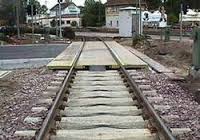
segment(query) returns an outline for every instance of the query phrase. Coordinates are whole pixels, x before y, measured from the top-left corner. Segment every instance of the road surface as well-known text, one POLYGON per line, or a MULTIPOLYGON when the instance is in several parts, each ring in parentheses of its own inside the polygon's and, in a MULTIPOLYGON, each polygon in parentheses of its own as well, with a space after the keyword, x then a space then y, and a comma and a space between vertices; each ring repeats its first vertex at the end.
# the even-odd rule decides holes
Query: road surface
POLYGON ((55 57, 63 51, 67 46, 68 45, 51 45, 47 44, 49 45, 32 45, 14 46, 0 46, 0 60, 15 59, 24 59, 41 58, 53 58, 55 57))

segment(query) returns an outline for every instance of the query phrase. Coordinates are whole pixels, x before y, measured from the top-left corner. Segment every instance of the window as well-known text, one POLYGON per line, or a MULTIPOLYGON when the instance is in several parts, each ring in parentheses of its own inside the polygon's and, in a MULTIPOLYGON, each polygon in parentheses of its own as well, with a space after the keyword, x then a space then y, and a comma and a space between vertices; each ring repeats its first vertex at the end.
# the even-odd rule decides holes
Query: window
POLYGON ((69 24, 70 24, 70 20, 67 20, 66 23, 69 24))
POLYGON ((112 28, 112 21, 110 21, 110 25, 112 28))

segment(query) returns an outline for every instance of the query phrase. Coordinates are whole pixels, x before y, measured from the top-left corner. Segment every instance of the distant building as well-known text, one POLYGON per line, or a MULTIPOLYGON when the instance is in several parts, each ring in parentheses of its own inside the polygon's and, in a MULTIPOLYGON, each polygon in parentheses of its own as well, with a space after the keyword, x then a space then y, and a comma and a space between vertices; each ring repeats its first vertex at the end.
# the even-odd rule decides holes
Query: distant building
MULTIPOLYGON (((184 24, 189 24, 187 25, 191 24, 193 26, 200 25, 200 12, 197 11, 199 10, 189 9, 188 8, 188 12, 184 15, 183 14, 182 20, 184 24)), ((178 18, 181 19, 181 16, 178 18)))
MULTIPOLYGON (((77 26, 81 26, 80 10, 78 6, 77 6, 70 0, 65 0, 65 1, 61 3, 61 14, 62 19, 61 23, 62 27, 67 27, 71 26, 72 23, 76 23, 77 26)), ((42 25, 48 27, 54 27, 58 25, 59 25, 59 4, 57 4, 51 8, 49 13, 48 16, 42 15, 37 15, 33 18, 37 19, 34 22, 40 25, 42 25)), ((31 22, 31 17, 28 18, 29 22, 31 22)))
POLYGON ((136 34, 143 32, 141 31, 140 30, 140 25, 138 21, 139 20, 137 15, 136 14, 136 10, 140 10, 135 7, 127 7, 125 8, 121 8, 119 12, 119 35, 122 37, 127 37, 136 36, 136 34))
MULTIPOLYGON (((138 1, 139 0, 107 0, 105 12, 106 16, 106 27, 109 28, 119 28, 119 12, 120 8, 131 7, 137 7, 138 1)), ((146 0, 141 0, 141 4, 143 10, 144 9, 147 7, 146 0)))
POLYGON ((162 18, 162 16, 161 12, 157 10, 158 11, 149 12, 151 11, 143 11, 142 14, 142 19, 144 26, 151 27, 166 27, 167 25, 167 14, 164 14, 162 18))
MULTIPOLYGON (((79 26, 81 25, 80 11, 79 7, 74 4, 74 3, 69 0, 64 1, 66 2, 61 3, 61 7, 62 21, 62 25, 63 27, 70 26, 72 22, 76 22, 78 27, 79 26)), ((59 5, 57 4, 52 8, 50 10, 50 18, 56 20, 56 19, 58 20, 59 9, 59 5)))

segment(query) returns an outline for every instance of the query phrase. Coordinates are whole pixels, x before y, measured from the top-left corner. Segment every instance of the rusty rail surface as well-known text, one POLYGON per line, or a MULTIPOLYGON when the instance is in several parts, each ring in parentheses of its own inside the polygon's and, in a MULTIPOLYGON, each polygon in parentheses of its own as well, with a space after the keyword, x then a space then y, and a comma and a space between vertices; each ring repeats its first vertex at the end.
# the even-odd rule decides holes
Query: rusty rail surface
POLYGON ((83 49, 85 44, 85 37, 83 40, 83 44, 80 49, 77 56, 76 57, 66 77, 65 78, 63 83, 58 93, 57 94, 56 98, 47 115, 47 116, 44 121, 40 130, 39 131, 38 135, 36 135, 36 140, 42 140, 46 139, 46 138, 48 135, 51 129, 54 124, 53 124, 57 114, 57 111, 62 104, 62 101, 64 97, 64 95, 67 91, 73 74, 75 71, 75 67, 77 63, 83 49))
POLYGON ((108 49, 115 60, 120 67, 120 70, 127 80, 127 81, 129 84, 130 88, 134 91, 135 91, 136 97, 139 101, 140 105, 144 106, 144 107, 148 112, 149 117, 153 118, 154 123, 156 123, 156 126, 155 126, 159 132, 163 135, 166 140, 176 140, 172 133, 169 129, 164 123, 163 121, 157 113, 153 107, 149 102, 135 82, 132 78, 129 73, 121 63, 113 52, 112 50, 105 42, 102 38, 99 38, 105 45, 108 49))
MULTIPOLYGON (((160 117, 156 112, 145 96, 143 95, 141 90, 138 87, 134 80, 133 80, 128 72, 121 63, 115 55, 112 50, 105 42, 103 39, 99 38, 105 45, 108 49, 112 56, 118 64, 120 66, 120 70, 121 72, 125 77, 130 87, 136 94, 136 96, 140 103, 140 105, 144 107, 148 112, 149 117, 153 118, 153 120, 156 125, 157 130, 163 135, 166 140, 176 140, 172 134, 172 133, 164 123, 160 117)), ((48 114, 43 123, 41 128, 36 136, 36 140, 42 140, 46 139, 54 124, 54 121, 56 117, 58 109, 62 105, 62 101, 64 97, 64 95, 67 91, 70 84, 70 82, 74 72, 75 72, 75 67, 77 63, 85 44, 85 40, 84 38, 84 42, 79 51, 77 56, 73 63, 73 64, 68 73, 67 76, 66 76, 61 88, 58 93, 54 102, 48 114)))

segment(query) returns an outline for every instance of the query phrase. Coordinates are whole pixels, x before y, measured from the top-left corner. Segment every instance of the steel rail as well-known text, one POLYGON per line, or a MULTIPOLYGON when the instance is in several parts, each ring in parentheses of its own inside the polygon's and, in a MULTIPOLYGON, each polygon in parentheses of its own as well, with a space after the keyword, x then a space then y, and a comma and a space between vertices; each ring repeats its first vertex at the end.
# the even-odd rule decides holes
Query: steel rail
POLYGON ((57 114, 57 111, 61 104, 64 97, 64 95, 67 91, 68 87, 70 83, 70 81, 75 70, 75 67, 77 63, 83 49, 85 44, 85 38, 83 41, 83 44, 80 49, 79 48, 78 54, 75 59, 66 77, 65 78, 63 83, 56 97, 55 101, 54 101, 52 106, 48 113, 46 118, 45 119, 39 132, 37 136, 36 134, 36 140, 42 140, 46 139, 47 136, 49 132, 50 131, 53 124, 55 118, 57 114))
POLYGON ((142 92, 141 90, 137 85, 128 72, 122 64, 118 59, 111 48, 107 45, 103 39, 99 38, 105 45, 108 49, 113 57, 120 67, 121 72, 124 74, 127 80, 127 81, 132 89, 135 91, 137 99, 139 99, 144 104, 142 104, 147 110, 153 118, 156 124, 156 127, 158 131, 162 131, 161 132, 165 138, 167 140, 176 140, 174 136, 173 137, 172 133, 164 123, 160 117, 149 102, 142 92))

